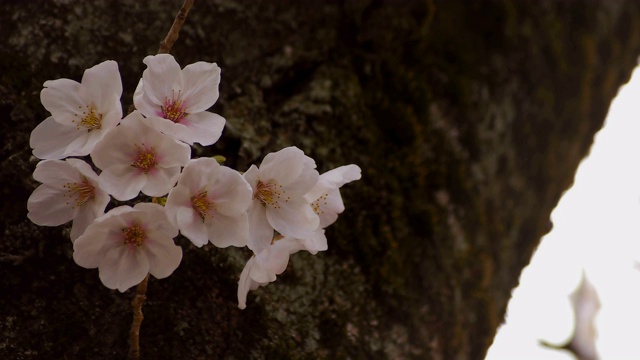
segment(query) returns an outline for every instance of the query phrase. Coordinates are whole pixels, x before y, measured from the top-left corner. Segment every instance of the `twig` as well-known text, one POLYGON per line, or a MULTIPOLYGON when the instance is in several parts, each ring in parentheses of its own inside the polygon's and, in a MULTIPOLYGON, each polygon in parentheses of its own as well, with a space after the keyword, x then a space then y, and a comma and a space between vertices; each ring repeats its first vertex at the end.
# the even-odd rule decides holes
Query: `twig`
POLYGON ((160 46, 158 52, 159 54, 164 53, 169 53, 173 45, 177 39, 181 28, 188 14, 188 13, 194 2, 194 0, 185 0, 172 25, 169 31, 164 40, 160 41, 160 46))
POLYGON ((143 281, 137 286, 135 298, 132 300, 133 316, 133 321, 129 336, 130 348, 128 356, 128 360, 138 360, 140 357, 139 336, 141 324, 143 320, 142 306, 146 298, 146 293, 149 276, 148 273, 143 281))

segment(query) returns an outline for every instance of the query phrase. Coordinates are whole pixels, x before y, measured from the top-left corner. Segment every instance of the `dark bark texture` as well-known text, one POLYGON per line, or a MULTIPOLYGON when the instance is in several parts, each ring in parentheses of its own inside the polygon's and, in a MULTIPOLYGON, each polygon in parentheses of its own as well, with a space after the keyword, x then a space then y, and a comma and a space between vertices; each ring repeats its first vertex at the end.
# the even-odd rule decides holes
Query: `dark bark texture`
MULTIPOLYGON (((314 359, 319 358, 482 359, 503 319, 510 293, 542 236, 551 229, 549 214, 571 182, 578 163, 587 153, 597 130, 602 126, 610 102, 635 67, 640 49, 640 3, 636 1, 389 1, 367 0, 317 1, 197 0, 172 51, 182 66, 199 60, 217 62, 223 70, 220 101, 211 109, 228 119, 222 139, 212 147, 195 149, 194 156, 225 155, 230 166, 242 171, 271 151, 295 144, 315 159, 321 172, 352 162, 363 168, 363 179, 342 189, 347 210, 328 231, 329 250, 316 256, 298 253, 276 282, 249 294, 247 310, 237 309, 236 282, 250 251, 243 249, 196 248, 183 238, 176 240, 185 250, 182 265, 167 280, 150 279, 140 339, 143 359, 314 359)), ((38 227, 26 218, 26 200, 37 184, 30 176, 38 160, 31 156, 29 133, 48 114, 38 100, 43 81, 64 77, 80 80, 84 69, 111 58, 119 63, 125 89, 123 104, 128 109, 147 54, 155 54, 182 2, 178 1, 3 1, 0 16, 0 179, 2 186, 0 260, 0 359, 113 359, 126 357, 133 289, 123 294, 103 287, 96 272, 75 265, 67 227, 38 227)))

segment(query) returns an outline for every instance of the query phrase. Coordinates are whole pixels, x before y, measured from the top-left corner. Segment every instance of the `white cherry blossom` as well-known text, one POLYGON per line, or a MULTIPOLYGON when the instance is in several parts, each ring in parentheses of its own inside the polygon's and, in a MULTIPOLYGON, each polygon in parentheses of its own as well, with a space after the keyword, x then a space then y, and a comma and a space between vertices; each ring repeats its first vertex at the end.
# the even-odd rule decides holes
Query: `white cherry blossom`
POLYGON ((72 158, 65 160, 46 160, 38 163, 33 175, 34 179, 42 183, 31 195, 27 202, 28 218, 36 224, 44 226, 57 226, 73 220, 70 237, 73 242, 80 236, 94 219, 104 214, 104 210, 109 202, 109 195, 102 189, 98 176, 87 163, 81 160, 72 158))
POLYGON ((237 293, 238 299, 238 307, 243 310, 246 306, 246 301, 247 295, 250 290, 254 290, 276 280, 277 276, 281 274, 287 267, 290 255, 304 249, 299 240, 288 237, 279 237, 279 238, 259 252, 258 254, 251 257, 246 264, 240 276, 237 293))
POLYGON ((205 111, 217 101, 219 95, 220 69, 215 63, 199 62, 188 65, 182 70, 172 55, 168 54, 159 54, 152 56, 147 56, 143 61, 147 66, 134 94, 134 103, 137 109, 148 119, 149 123, 164 133, 174 137, 189 144, 198 143, 205 146, 215 143, 219 138, 225 124, 225 119, 217 114, 205 111))
POLYGON ((255 253, 259 253, 269 245, 274 236, 274 229, 283 235, 298 238, 304 238, 308 236, 319 227, 319 219, 304 196, 317 182, 319 175, 315 169, 316 165, 314 160, 307 156, 299 149, 295 147, 288 147, 277 152, 268 154, 259 168, 254 165, 243 175, 253 189, 253 200, 249 210, 249 237, 247 245, 255 253))
POLYGON ((236 171, 221 165, 213 158, 200 158, 190 161, 184 169, 176 187, 170 191, 166 205, 166 210, 171 220, 175 222, 184 236, 191 240, 194 245, 201 247, 209 241, 217 247, 240 246, 246 246, 248 235, 248 225, 247 210, 252 200, 252 189, 240 174, 236 171))
POLYGON ((178 229, 168 220, 164 209, 161 205, 150 203, 138 203, 132 208, 128 206, 117 207, 95 220, 75 242, 73 257, 77 264, 86 268, 98 268, 101 281, 106 287, 123 292, 141 282, 148 273, 159 279, 167 277, 177 268, 182 258, 182 249, 174 243, 173 238, 178 235, 178 229))
POLYGON ((102 170, 100 177, 106 190, 115 198, 119 200, 128 200, 137 196, 140 191, 149 196, 158 197, 166 195, 175 184, 180 174, 180 169, 189 161, 191 150, 189 146, 161 133, 155 129, 145 124, 142 116, 139 112, 135 111, 122 120, 121 125, 109 132, 96 146, 91 155, 94 164, 102 170))
POLYGON ((46 81, 41 94, 41 103, 52 114, 32 131, 30 139, 30 145, 35 156, 41 159, 59 159, 70 156, 81 156, 88 155, 99 140, 119 123, 122 117, 122 108, 120 102, 122 87, 118 66, 115 61, 105 61, 86 70, 80 83, 69 79, 61 79, 46 81))
POLYGON ((339 214, 343 212, 345 208, 339 190, 344 184, 361 179, 361 170, 357 165, 351 164, 333 169, 320 175, 318 181, 309 193, 304 196, 310 202, 315 213, 319 215, 320 219, 320 227, 325 228, 335 222, 339 214))

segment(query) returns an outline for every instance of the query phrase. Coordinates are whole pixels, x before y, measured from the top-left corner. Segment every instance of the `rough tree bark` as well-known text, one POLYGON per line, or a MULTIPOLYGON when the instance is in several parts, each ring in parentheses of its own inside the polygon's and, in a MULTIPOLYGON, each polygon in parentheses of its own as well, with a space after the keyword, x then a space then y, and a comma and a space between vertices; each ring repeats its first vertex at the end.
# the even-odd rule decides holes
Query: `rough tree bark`
MULTIPOLYGON (((151 278, 141 333, 142 359, 267 358, 369 358, 482 359, 504 315, 510 294, 542 235, 551 229, 549 215, 563 191, 571 185, 575 169, 586 153, 620 85, 627 81, 640 53, 640 4, 636 1, 389 1, 367 0, 323 1, 285 1, 197 0, 172 51, 182 65, 201 60, 217 62, 223 69, 220 101, 212 108, 228 120, 222 140, 211 149, 198 149, 198 155, 222 154, 240 171, 278 148, 295 144, 317 160, 321 172, 350 162, 362 166, 363 179, 342 191, 348 209, 328 232, 330 250, 320 255, 296 254, 279 281, 250 294, 246 311, 236 309, 236 281, 249 253, 243 249, 196 249, 180 238, 184 261, 172 276, 160 282, 151 278)), ((26 220, 26 200, 36 184, 30 176, 38 160, 30 156, 29 132, 48 115, 38 101, 43 81, 63 77, 79 79, 84 69, 109 58, 119 62, 125 88, 123 102, 126 107, 143 69, 143 56, 154 54, 181 2, 100 1, 4 1, 0 19, 0 179, 2 186, 0 260, 0 359, 80 358, 107 359, 126 357, 132 290, 124 294, 104 288, 95 270, 84 270, 73 263, 67 227, 43 228, 26 220)))

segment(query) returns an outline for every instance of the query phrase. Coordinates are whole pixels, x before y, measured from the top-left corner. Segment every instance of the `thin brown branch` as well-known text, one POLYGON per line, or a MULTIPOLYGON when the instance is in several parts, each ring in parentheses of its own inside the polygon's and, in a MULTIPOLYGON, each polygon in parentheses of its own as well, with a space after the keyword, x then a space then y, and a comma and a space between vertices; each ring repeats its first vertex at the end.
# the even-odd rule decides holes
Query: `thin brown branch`
POLYGON ((142 306, 146 298, 146 293, 149 276, 148 274, 141 283, 137 286, 135 298, 132 300, 133 316, 133 320, 129 338, 130 346, 128 357, 129 360, 138 360, 140 357, 139 336, 141 324, 143 320, 142 306))
POLYGON ((181 28, 185 21, 189 11, 193 4, 195 0, 185 0, 172 25, 169 31, 164 40, 160 41, 160 46, 158 52, 159 54, 164 53, 169 53, 173 45, 178 38, 179 33, 181 28))

